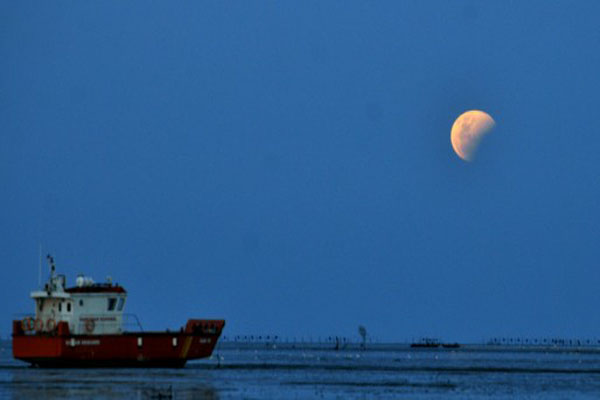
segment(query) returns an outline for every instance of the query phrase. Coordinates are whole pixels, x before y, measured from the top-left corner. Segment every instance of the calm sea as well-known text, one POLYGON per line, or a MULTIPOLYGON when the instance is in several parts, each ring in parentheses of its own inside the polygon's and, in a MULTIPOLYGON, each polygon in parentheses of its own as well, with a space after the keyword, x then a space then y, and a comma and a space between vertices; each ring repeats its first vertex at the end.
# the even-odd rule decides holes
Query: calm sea
POLYGON ((10 347, 2 345, 0 355, 0 399, 277 399, 348 398, 410 399, 600 399, 600 350, 577 351, 572 349, 537 351, 510 349, 491 349, 484 346, 455 349, 411 349, 404 346, 382 346, 364 351, 357 349, 338 350, 305 346, 282 346, 264 345, 244 346, 230 343, 220 347, 210 360, 189 363, 185 369, 35 369, 13 360, 10 347))

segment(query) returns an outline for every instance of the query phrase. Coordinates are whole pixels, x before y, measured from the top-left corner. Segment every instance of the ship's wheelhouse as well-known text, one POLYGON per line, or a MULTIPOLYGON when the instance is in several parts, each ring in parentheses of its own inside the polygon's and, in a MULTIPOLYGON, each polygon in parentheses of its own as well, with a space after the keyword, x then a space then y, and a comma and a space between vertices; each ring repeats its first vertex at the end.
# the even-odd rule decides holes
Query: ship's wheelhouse
POLYGON ((67 322, 71 334, 87 335, 119 334, 123 332, 123 315, 127 294, 124 288, 109 281, 107 283, 97 284, 90 278, 79 276, 74 287, 66 288, 66 278, 62 275, 55 276, 53 272, 43 290, 32 292, 31 296, 35 301, 35 317, 31 322, 30 328, 38 332, 53 332, 59 322, 67 322))

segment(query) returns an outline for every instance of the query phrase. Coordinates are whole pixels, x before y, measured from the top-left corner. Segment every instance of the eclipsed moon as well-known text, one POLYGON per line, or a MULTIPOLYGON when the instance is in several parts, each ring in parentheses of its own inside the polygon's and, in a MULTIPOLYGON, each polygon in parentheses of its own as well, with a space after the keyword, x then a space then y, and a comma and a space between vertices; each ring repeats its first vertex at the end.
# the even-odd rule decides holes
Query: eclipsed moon
POLYGON ((472 161, 475 155, 478 146, 482 138, 495 126, 495 122, 491 116, 483 111, 475 110, 471 110, 460 115, 455 121, 451 130, 451 141, 453 149, 460 158, 466 161, 472 161))

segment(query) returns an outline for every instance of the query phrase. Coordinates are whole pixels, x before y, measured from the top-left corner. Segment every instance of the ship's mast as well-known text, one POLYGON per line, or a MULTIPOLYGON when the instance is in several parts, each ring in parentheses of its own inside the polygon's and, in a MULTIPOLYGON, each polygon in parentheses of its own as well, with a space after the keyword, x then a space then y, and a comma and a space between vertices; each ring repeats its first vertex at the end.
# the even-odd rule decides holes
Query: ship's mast
POLYGON ((54 278, 55 270, 55 266, 53 257, 49 254, 47 256, 48 261, 50 265, 51 274, 51 278, 54 278))
POLYGON ((38 283, 38 288, 41 289, 42 285, 42 246, 40 242, 39 247, 39 264, 38 283))

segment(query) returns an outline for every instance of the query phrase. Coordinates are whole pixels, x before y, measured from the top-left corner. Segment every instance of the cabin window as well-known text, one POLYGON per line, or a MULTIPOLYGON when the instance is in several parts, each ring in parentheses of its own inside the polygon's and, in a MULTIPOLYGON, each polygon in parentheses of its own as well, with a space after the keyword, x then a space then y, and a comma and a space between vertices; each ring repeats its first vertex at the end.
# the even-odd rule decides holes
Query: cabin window
POLYGON ((118 311, 122 311, 124 306, 125 298, 121 297, 120 299, 119 297, 118 308, 117 306, 118 311))
POLYGON ((109 298, 108 301, 108 311, 114 311, 116 305, 117 299, 115 298, 109 298))
POLYGON ((67 312, 71 312, 71 304, 69 301, 67 304, 67 312))
POLYGON ((82 306, 83 306, 83 300, 79 300, 79 305, 82 306))
POLYGON ((58 303, 58 311, 61 312, 62 312, 62 302, 58 303))

